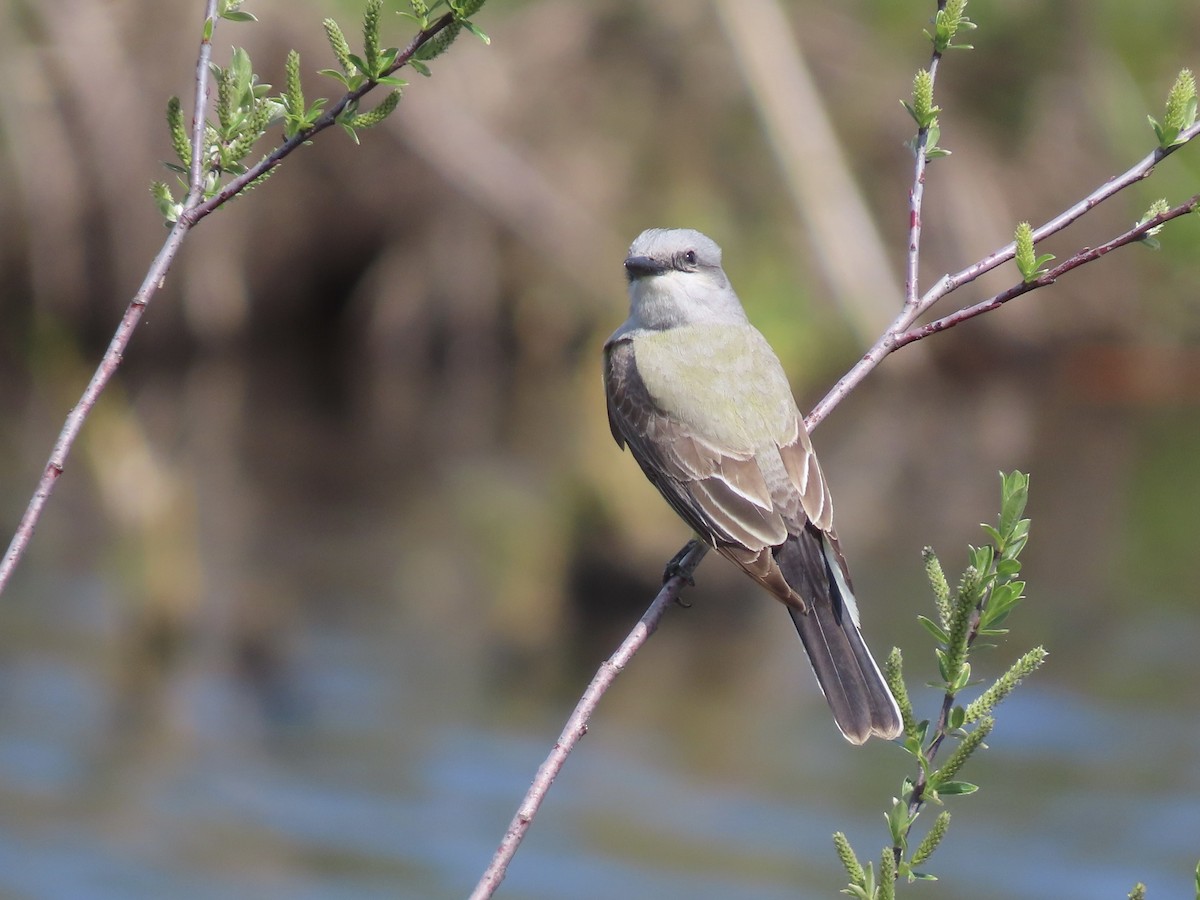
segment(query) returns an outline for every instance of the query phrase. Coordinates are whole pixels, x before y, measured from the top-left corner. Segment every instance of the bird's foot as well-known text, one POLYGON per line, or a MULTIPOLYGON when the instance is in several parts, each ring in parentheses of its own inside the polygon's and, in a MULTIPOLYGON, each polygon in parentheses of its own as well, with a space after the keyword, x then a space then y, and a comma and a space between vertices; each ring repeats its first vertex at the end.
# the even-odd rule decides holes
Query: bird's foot
POLYGON ((697 542, 694 538, 686 544, 666 565, 663 575, 663 583, 665 584, 675 577, 681 578, 687 586, 694 587, 695 585, 691 568, 683 565, 684 560, 688 557, 697 542))

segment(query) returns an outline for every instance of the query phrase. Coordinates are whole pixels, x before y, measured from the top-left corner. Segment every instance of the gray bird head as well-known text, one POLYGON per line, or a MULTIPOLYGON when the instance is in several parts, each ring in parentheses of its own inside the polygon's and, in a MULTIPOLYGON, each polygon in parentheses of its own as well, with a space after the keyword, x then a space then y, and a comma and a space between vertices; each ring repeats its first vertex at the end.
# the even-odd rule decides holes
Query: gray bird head
POLYGON ((689 229, 647 229, 634 240, 624 264, 629 282, 631 309, 627 330, 641 329, 663 330, 683 325, 746 323, 746 315, 721 266, 721 249, 712 239, 697 231, 689 229))

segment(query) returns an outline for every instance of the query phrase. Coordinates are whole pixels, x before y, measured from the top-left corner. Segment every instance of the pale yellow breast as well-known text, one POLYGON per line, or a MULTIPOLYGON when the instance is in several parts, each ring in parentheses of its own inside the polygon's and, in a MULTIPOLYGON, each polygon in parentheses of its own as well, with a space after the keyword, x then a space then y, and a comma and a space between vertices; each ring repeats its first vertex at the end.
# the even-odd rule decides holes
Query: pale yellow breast
POLYGON ((638 373, 658 407, 688 426, 695 434, 721 448, 736 453, 755 452, 771 444, 791 440, 798 413, 788 381, 775 354, 760 333, 750 325, 691 325, 637 335, 633 341, 638 373))

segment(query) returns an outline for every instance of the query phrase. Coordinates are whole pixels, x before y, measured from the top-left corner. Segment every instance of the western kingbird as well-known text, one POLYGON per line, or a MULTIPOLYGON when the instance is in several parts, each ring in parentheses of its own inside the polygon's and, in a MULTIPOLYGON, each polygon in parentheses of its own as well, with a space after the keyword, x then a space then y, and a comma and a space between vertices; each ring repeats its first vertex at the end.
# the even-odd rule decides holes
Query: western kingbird
POLYGON ((713 240, 694 230, 649 229, 636 238, 624 263, 629 285, 630 316, 604 344, 605 383, 610 427, 619 446, 627 446, 649 480, 696 534, 786 604, 841 733, 859 745, 874 734, 889 740, 903 731, 898 706, 863 640, 848 570, 834 531, 830 496, 781 363, 763 336, 750 323, 721 265, 721 250, 713 240))

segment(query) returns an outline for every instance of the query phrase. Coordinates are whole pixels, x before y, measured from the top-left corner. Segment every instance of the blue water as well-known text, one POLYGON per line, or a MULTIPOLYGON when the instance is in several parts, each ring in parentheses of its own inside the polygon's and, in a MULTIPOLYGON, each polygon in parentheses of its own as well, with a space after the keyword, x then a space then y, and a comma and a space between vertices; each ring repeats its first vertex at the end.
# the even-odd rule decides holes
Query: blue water
MULTIPOLYGON (((92 652, 78 653, 91 629, 63 625, 64 603, 26 607, 20 623, 29 641, 7 648, 0 670, 0 896, 49 898, 212 897, 320 898, 459 897, 470 891, 570 707, 566 698, 509 714, 490 705, 508 689, 464 673, 452 655, 430 654, 423 628, 384 630, 378 622, 309 623, 289 661, 292 698, 280 713, 219 661, 198 652, 166 676, 151 712, 123 713, 105 634, 92 632, 92 652)), ((908 766, 897 748, 848 749, 828 728, 820 702, 807 686, 772 688, 776 668, 804 676, 785 656, 738 681, 748 692, 733 714, 706 706, 688 714, 697 697, 671 696, 679 684, 653 681, 656 664, 635 664, 621 680, 552 791, 508 875, 500 897, 786 898, 834 895, 842 877, 828 835, 844 829, 863 855, 875 857, 883 839, 882 812, 908 766), (796 708, 779 712, 778 697, 796 695, 796 708)), ((955 825, 929 867, 943 879, 938 886, 913 886, 912 896, 1118 898, 1140 879, 1159 897, 1187 897, 1200 844, 1200 723, 1194 691, 1180 704, 1108 704, 1044 677, 1010 698, 987 753, 966 774, 984 784, 979 796, 950 802, 955 825)), ((766 616, 736 638, 752 642, 774 627, 766 616)), ((685 615, 673 611, 663 628, 691 629, 685 615)), ((770 637, 772 653, 789 647, 770 637)), ((703 650, 714 636, 697 634, 703 650)))

